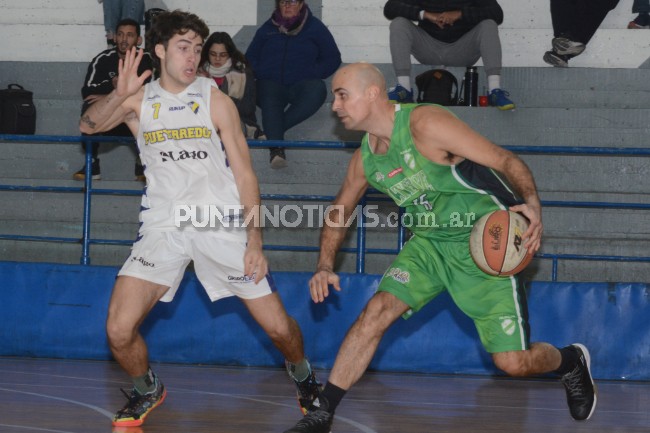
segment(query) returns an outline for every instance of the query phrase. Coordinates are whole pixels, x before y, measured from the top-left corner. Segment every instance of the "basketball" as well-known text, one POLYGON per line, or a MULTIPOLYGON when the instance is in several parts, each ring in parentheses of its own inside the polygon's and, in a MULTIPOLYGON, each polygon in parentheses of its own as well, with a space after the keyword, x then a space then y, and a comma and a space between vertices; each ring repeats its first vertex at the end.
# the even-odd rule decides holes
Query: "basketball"
POLYGON ((470 253, 477 266, 487 274, 499 276, 510 276, 522 271, 532 260, 533 255, 527 253, 527 249, 523 245, 522 237, 528 227, 528 221, 524 216, 518 213, 505 210, 497 210, 482 216, 474 225, 470 237, 470 253))

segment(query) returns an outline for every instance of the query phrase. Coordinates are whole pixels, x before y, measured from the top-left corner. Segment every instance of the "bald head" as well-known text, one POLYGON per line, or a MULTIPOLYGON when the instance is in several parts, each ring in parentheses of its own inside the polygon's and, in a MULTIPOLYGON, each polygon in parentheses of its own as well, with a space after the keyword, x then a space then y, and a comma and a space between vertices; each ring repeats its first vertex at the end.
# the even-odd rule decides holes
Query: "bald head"
POLYGON ((354 89, 363 92, 371 86, 376 86, 382 93, 386 87, 384 76, 378 68, 369 63, 353 63, 340 68, 335 75, 333 79, 333 83, 332 87, 334 91, 338 88, 354 89))

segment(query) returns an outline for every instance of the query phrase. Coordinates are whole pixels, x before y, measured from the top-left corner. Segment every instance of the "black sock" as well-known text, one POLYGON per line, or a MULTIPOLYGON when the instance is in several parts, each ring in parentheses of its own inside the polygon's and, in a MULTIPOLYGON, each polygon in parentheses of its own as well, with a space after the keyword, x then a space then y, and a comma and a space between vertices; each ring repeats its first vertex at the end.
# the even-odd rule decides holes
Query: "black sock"
POLYGON ((578 352, 574 346, 570 345, 560 349, 558 349, 561 355, 561 363, 559 367, 555 372, 560 375, 566 374, 572 371, 576 366, 578 362, 579 358, 578 352))
POLYGON ((325 386, 323 391, 320 393, 320 397, 324 397, 327 412, 334 414, 336 408, 346 393, 347 391, 335 385, 328 381, 325 386))

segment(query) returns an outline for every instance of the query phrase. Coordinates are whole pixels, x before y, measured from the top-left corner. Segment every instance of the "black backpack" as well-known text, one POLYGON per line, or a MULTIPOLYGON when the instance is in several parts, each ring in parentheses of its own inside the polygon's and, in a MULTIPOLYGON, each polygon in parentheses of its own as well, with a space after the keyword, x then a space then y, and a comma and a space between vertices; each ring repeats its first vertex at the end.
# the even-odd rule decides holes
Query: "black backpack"
POLYGON ((36 110, 33 101, 33 93, 24 89, 23 87, 17 84, 9 84, 7 89, 0 90, 0 134, 34 134, 36 123, 36 110))
POLYGON ((445 106, 457 105, 458 101, 458 85, 457 80, 453 74, 446 70, 440 69, 432 69, 417 76, 415 80, 418 91, 417 102, 433 103, 445 106))

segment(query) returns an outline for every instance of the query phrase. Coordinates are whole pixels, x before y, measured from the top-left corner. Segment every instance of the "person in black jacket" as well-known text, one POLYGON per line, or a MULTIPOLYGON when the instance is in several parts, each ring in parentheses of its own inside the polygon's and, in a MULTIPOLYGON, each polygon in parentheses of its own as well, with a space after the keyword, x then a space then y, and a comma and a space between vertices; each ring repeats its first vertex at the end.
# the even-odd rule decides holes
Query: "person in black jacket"
POLYGON ((390 46, 392 61, 398 84, 389 93, 389 99, 396 102, 404 103, 413 102, 413 94, 411 82, 411 54, 422 64, 452 66, 472 66, 482 57, 487 77, 490 104, 502 110, 509 110, 515 108, 514 103, 508 98, 509 94, 501 89, 502 52, 497 26, 503 22, 503 11, 496 0, 388 0, 384 8, 384 16, 392 21, 390 25, 390 46))
MULTIPOLYGON (((142 42, 141 32, 139 23, 132 19, 127 18, 119 21, 115 33, 115 47, 103 51, 93 58, 88 67, 83 86, 81 90, 83 102, 81 113, 85 112, 91 104, 101 96, 106 95, 112 92, 117 81, 119 60, 124 58, 127 52, 135 46, 139 46, 142 42)), ((98 154, 99 143, 92 142, 92 180, 101 180, 101 175, 98 154)), ((120 124, 114 129, 96 135, 133 137, 131 132, 125 124, 120 124)), ((140 72, 147 70, 153 70, 153 63, 150 55, 146 52, 140 65, 140 72)), ((135 180, 145 181, 143 167, 136 158, 135 170, 135 180)), ((81 181, 85 179, 85 166, 73 174, 73 179, 81 181)))

